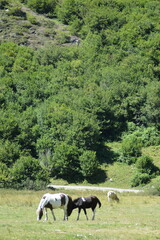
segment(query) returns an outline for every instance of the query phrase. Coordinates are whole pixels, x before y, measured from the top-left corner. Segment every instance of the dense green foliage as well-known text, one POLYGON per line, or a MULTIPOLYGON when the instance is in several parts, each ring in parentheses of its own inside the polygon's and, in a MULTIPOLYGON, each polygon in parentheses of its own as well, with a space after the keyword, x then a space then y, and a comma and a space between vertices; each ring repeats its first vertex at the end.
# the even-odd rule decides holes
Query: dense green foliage
POLYGON ((144 155, 144 156, 139 157, 137 161, 136 160, 137 173, 133 177, 132 182, 132 186, 137 186, 139 185, 148 183, 156 174, 159 175, 159 169, 154 165, 153 160, 151 157, 147 156, 144 155))
MULTIPOLYGON (((122 135, 129 135, 123 142, 122 152, 124 157, 134 157, 134 161, 125 161, 131 163, 135 162, 137 157, 141 155, 141 145, 145 146, 160 143, 159 133, 160 127, 160 67, 159 63, 160 53, 160 18, 160 5, 158 0, 111 0, 97 0, 93 1, 83 0, 46 0, 40 1, 34 0, 22 1, 38 13, 44 13, 51 17, 56 17, 64 23, 69 25, 72 34, 78 35, 81 39, 80 45, 60 46, 50 45, 40 49, 33 49, 27 46, 20 46, 12 42, 2 42, 0 46, 0 102, 1 106, 0 113, 0 156, 2 163, 2 175, 3 184, 7 180, 11 181, 16 179, 21 183, 26 179, 35 180, 39 178, 45 181, 50 177, 61 177, 75 181, 75 177, 83 179, 94 175, 102 160, 108 162, 108 157, 103 155, 103 159, 98 159, 97 156, 102 156, 105 142, 120 139, 122 135), (32 170, 25 172, 27 161, 31 163, 32 170), (9 173, 6 173, 6 165, 9 169, 9 173), (43 171, 47 172, 45 179, 43 171)), ((4 8, 13 1, 1 1, 0 5, 4 8)))

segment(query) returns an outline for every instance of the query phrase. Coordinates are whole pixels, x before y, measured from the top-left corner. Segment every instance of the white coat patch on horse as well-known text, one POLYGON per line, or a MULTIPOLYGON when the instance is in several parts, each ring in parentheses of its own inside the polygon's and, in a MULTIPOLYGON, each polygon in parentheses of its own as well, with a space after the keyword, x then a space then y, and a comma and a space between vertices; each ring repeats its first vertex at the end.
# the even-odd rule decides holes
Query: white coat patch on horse
POLYGON ((107 195, 108 198, 108 202, 114 201, 119 202, 119 198, 118 198, 116 193, 113 191, 109 191, 107 195))
POLYGON ((37 220, 40 221, 43 215, 43 210, 45 210, 45 221, 49 220, 48 219, 48 216, 47 209, 48 207, 51 211, 52 215, 55 221, 56 219, 53 209, 62 208, 64 211, 64 220, 68 220, 68 216, 70 216, 72 211, 72 198, 66 194, 62 193, 53 194, 47 193, 46 194, 45 193, 40 201, 39 205, 37 209, 37 220))

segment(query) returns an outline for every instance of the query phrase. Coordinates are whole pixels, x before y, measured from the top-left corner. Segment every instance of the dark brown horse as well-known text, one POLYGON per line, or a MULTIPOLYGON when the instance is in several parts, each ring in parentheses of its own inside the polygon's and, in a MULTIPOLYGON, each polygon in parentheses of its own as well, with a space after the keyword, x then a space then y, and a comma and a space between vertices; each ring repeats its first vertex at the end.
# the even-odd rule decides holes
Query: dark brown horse
POLYGON ((79 216, 82 208, 86 216, 87 221, 88 219, 87 213, 86 209, 91 208, 93 213, 92 220, 94 220, 95 216, 95 211, 97 204, 99 204, 99 208, 101 207, 101 203, 99 199, 95 196, 92 196, 88 197, 80 197, 74 200, 73 199, 72 205, 72 209, 78 208, 78 215, 77 220, 79 220, 79 216))

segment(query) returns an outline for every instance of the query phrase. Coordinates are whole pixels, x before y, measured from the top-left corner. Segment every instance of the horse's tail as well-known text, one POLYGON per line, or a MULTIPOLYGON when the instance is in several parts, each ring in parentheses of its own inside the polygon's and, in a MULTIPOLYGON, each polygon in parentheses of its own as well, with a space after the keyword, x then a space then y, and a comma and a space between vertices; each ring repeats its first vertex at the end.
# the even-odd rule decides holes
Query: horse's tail
POLYGON ((67 211, 67 216, 70 216, 72 212, 73 209, 72 205, 73 206, 72 198, 68 195, 67 194, 68 198, 67 211))
POLYGON ((97 197, 97 201, 99 205, 99 209, 100 208, 102 204, 101 203, 99 199, 97 197))

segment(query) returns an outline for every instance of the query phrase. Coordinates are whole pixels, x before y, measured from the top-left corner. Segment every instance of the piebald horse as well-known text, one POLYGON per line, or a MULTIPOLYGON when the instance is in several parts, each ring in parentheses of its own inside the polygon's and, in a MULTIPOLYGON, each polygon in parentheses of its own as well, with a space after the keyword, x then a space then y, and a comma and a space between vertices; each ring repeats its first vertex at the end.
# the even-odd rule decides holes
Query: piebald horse
POLYGON ((72 198, 66 194, 62 193, 58 193, 54 194, 46 193, 46 195, 45 193, 40 201, 37 211, 37 221, 41 220, 41 219, 43 215, 43 210, 45 210, 45 220, 43 221, 47 221, 48 220, 48 216, 47 209, 48 207, 50 209, 54 220, 56 220, 53 209, 62 208, 64 211, 64 220, 68 220, 68 216, 70 216, 72 211, 72 198))
POLYGON ((73 201, 72 205, 72 209, 78 208, 78 215, 77 220, 79 220, 79 218, 80 214, 82 208, 86 216, 87 221, 88 219, 88 218, 86 210, 87 208, 91 208, 93 213, 92 220, 94 220, 95 216, 95 211, 97 204, 99 204, 99 208, 101 207, 101 203, 99 199, 95 196, 92 196, 88 197, 80 197, 74 200, 73 201))

